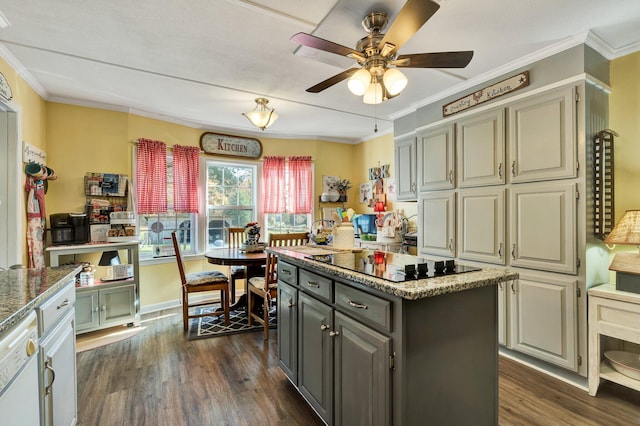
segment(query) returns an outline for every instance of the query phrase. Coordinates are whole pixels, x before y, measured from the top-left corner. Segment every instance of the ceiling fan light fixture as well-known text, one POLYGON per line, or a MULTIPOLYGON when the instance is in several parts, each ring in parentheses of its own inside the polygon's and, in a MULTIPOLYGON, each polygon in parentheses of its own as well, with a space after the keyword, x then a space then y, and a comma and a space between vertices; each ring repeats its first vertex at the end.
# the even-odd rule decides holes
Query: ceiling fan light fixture
POLYGON ((382 86, 380 82, 376 81, 377 82, 371 82, 367 88, 366 92, 364 94, 363 99, 363 103, 368 104, 380 104, 383 100, 382 94, 383 96, 382 86))
POLYGON ((383 76, 383 80, 385 87, 390 95, 394 96, 400 93, 406 86, 408 81, 406 77, 402 72, 395 68, 391 68, 386 70, 383 76))
POLYGON ((273 108, 268 108, 267 105, 269 101, 267 98, 255 98, 256 106, 252 111, 243 114, 251 123, 251 124, 263 130, 263 131, 274 123, 277 119, 278 115, 273 108))
POLYGON ((348 87, 351 92, 352 93, 357 96, 362 96, 366 91, 371 81, 371 76, 370 72, 366 68, 362 68, 352 75, 352 77, 348 81, 348 87))

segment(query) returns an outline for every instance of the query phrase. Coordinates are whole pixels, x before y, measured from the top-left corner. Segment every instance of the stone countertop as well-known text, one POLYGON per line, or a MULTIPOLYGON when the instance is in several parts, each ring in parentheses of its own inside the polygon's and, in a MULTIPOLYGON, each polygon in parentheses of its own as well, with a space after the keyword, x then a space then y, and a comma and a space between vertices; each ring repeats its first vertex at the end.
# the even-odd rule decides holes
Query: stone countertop
MULTIPOLYGON (((478 271, 430 278, 395 282, 346 269, 311 259, 305 256, 318 253, 309 253, 307 248, 295 248, 291 247, 286 249, 282 248, 268 248, 267 250, 276 254, 284 261, 341 279, 359 283, 386 293, 409 300, 414 300, 467 290, 517 279, 518 273, 505 269, 485 268, 478 271)), ((332 253, 328 249, 325 253, 332 253)))
POLYGON ((0 335, 27 315, 37 306, 44 302, 72 279, 82 268, 78 265, 68 265, 59 267, 36 269, 19 269, 0 272, 0 335))

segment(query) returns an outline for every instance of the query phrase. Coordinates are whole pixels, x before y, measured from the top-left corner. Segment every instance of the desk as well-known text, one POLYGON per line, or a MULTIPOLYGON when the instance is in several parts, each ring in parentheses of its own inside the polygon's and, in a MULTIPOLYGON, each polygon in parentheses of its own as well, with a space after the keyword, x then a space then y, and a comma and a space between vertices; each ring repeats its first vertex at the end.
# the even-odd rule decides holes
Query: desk
POLYGON ((246 266, 245 294, 241 296, 235 304, 230 307, 230 310, 237 310, 247 306, 248 281, 250 277, 261 276, 264 272, 262 266, 266 264, 266 258, 267 254, 264 251, 260 252, 245 252, 237 248, 220 248, 207 251, 205 255, 209 263, 213 264, 231 266, 246 266))

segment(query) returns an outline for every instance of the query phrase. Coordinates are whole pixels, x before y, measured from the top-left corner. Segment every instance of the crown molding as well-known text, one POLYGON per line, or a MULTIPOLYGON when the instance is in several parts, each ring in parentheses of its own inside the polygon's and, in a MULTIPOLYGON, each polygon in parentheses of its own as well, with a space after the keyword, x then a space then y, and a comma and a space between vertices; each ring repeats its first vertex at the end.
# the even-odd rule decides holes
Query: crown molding
POLYGON ((45 100, 48 98, 48 93, 44 87, 30 74, 24 66, 13 54, 6 46, 4 43, 0 43, 0 55, 9 65, 39 96, 45 100))

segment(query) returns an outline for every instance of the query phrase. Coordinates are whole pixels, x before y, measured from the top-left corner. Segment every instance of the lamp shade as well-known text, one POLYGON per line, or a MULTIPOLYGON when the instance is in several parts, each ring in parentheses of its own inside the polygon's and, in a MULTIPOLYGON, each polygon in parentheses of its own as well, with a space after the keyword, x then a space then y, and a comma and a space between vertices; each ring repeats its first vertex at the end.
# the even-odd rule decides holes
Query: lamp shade
POLYGON ((267 107, 269 100, 265 98, 255 98, 256 106, 252 111, 243 114, 253 125, 263 130, 264 130, 273 124, 277 120, 278 116, 274 109, 267 107))
POLYGON ((620 221, 616 225, 614 228, 604 240, 604 244, 621 244, 640 245, 640 210, 627 210, 620 221))
POLYGON ((354 95, 359 96, 363 95, 368 87, 371 81, 371 74, 367 69, 363 68, 354 73, 353 75, 348 81, 348 88, 354 95))
POLYGON ((405 75, 396 68, 391 68, 386 70, 383 76, 383 82, 387 91, 389 95, 394 96, 398 94, 406 87, 407 83, 407 79, 405 75))
POLYGON ((378 212, 384 212, 386 208, 385 203, 382 201, 376 201, 374 205, 374 212, 380 213, 378 212))
POLYGON ((382 102, 382 85, 377 81, 369 84, 364 94, 363 99, 364 104, 378 104, 382 102))
POLYGON ((115 251, 107 251, 103 252, 99 262, 99 266, 107 266, 120 265, 121 263, 118 253, 118 251, 113 250, 115 251))

